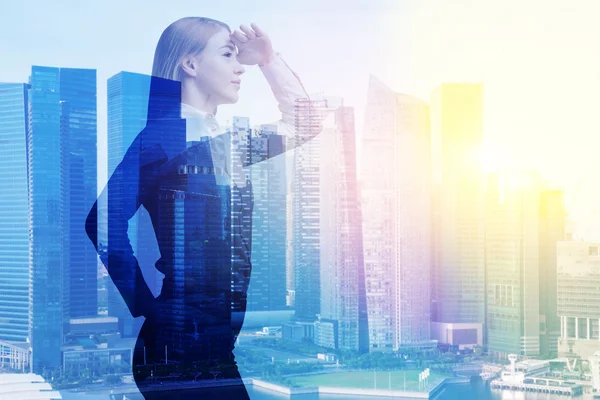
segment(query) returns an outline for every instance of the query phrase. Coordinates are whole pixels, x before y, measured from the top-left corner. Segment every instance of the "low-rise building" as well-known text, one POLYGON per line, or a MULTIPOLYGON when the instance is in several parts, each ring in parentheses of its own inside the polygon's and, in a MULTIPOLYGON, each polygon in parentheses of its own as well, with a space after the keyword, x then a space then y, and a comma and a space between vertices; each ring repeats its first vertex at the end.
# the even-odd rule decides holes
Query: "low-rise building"
POLYGON ((557 243, 557 283, 558 293, 557 308, 560 319, 560 337, 558 341, 558 349, 559 357, 578 358, 586 359, 600 351, 600 290, 600 243, 580 241, 563 241, 557 243))

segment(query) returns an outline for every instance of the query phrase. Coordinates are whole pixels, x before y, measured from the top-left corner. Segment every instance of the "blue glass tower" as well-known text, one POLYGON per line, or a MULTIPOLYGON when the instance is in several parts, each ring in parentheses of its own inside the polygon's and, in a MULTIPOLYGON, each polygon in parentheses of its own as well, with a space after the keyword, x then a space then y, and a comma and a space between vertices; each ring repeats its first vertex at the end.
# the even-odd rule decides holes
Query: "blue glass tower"
POLYGON ((68 298, 66 281, 67 273, 63 263, 62 250, 64 231, 61 221, 61 150, 60 141, 61 135, 60 72, 58 68, 34 66, 30 77, 29 112, 29 128, 27 136, 29 177, 28 181, 30 229, 31 302, 30 321, 33 352, 33 368, 36 373, 44 368, 53 368, 60 366, 60 346, 62 341, 63 307, 68 298))
POLYGON ((27 109, 27 84, 19 83, 0 83, 0 170, 0 233, 0 339, 25 342, 29 335, 29 241, 27 187, 27 148, 26 138, 28 114, 27 109))
POLYGON ((84 228, 87 214, 96 197, 96 70, 90 70, 32 66, 28 99, 29 122, 27 136, 28 186, 31 296, 30 301, 30 337, 33 350, 33 370, 39 373, 43 368, 52 369, 60 366, 64 323, 72 316, 88 316, 97 314, 97 275, 95 250, 87 240, 84 228))
POLYGON ((97 196, 97 157, 96 70, 61 68, 60 73, 62 174, 63 210, 62 216, 65 232, 63 244, 65 253, 65 264, 69 272, 69 318, 89 317, 97 315, 98 304, 97 299, 97 253, 85 234, 85 219, 97 196))
POLYGON ((125 153, 134 139, 146 125, 150 84, 150 76, 141 74, 126 72, 121 72, 109 78, 107 82, 108 108, 108 176, 110 177, 122 159, 125 153))
MULTIPOLYGON (((130 72, 120 72, 107 80, 108 107, 108 178, 112 175, 135 138, 146 127, 151 76, 130 72)), ((162 282, 162 276, 154 266, 154 262, 160 257, 154 237, 154 232, 150 218, 145 208, 141 207, 139 211, 129 222, 129 239, 135 255, 143 271, 146 281, 156 297, 160 291, 160 286, 162 282)), ((121 333, 125 336, 136 336, 141 324, 141 319, 136 325, 120 293, 111 280, 108 285, 108 316, 118 317, 121 333)), ((106 221, 98 221, 99 230, 107 231, 106 221)))
MULTIPOLYGON (((270 311, 286 309, 286 250, 287 234, 286 223, 287 219, 286 206, 286 162, 284 157, 276 157, 250 167, 250 178, 253 184, 254 198, 253 228, 252 233, 253 242, 252 259, 253 268, 250 286, 248 292, 248 311, 270 311)), ((283 147, 283 137, 277 134, 277 125, 263 125, 256 135, 251 136, 250 144, 251 154, 262 159, 268 158, 268 150, 280 152, 283 147)))

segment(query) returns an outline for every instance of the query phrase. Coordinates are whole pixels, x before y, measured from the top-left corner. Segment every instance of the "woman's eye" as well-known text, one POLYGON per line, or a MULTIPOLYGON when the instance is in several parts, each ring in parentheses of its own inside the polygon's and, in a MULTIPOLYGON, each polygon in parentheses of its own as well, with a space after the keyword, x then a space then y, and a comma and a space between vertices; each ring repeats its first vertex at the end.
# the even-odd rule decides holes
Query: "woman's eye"
POLYGON ((230 52, 228 52, 223 55, 229 58, 233 55, 231 52, 230 52))

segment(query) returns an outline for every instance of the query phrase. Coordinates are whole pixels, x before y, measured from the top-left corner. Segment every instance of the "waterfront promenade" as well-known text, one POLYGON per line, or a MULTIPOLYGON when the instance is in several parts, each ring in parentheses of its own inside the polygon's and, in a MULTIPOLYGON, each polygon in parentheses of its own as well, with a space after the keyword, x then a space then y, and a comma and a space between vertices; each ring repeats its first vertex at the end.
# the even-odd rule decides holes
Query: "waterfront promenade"
MULTIPOLYGON (((287 396, 310 395, 331 395, 373 397, 379 399, 391 398, 398 399, 432 399, 443 389, 446 384, 450 384, 451 380, 444 378, 438 379, 428 385, 424 391, 406 390, 397 390, 351 387, 317 386, 291 387, 254 378, 244 378, 243 381, 247 388, 258 389, 287 396)), ((166 384, 158 384, 152 385, 152 391, 169 393, 175 395, 179 391, 196 391, 209 390, 213 388, 230 386, 240 382, 235 380, 222 379, 208 382, 204 381, 194 382, 170 382, 166 384)), ((139 392, 135 384, 111 390, 93 391, 88 392, 97 395, 104 395, 112 400, 121 400, 124 395, 136 399, 139 392)))
POLYGON ((583 386, 578 384, 567 382, 560 380, 541 377, 530 377, 521 382, 513 382, 498 380, 494 380, 490 382, 490 388, 495 389, 529 392, 535 392, 553 394, 571 396, 578 396, 583 394, 583 386))

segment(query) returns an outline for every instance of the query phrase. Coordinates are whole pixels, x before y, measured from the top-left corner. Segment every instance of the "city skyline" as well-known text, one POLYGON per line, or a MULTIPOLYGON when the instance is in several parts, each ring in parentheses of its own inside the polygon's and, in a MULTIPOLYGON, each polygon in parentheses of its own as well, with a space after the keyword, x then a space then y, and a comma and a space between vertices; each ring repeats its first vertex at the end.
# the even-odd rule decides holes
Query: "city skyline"
MULTIPOLYGON (((382 176, 397 182, 398 186, 387 199, 398 203, 398 210, 404 210, 402 216, 400 212, 397 225, 392 231, 398 231, 392 235, 398 235, 394 242, 397 243, 388 249, 399 254, 399 258, 409 267, 421 266, 411 273, 410 268, 387 269, 393 272, 396 278, 389 280, 392 283, 390 295, 383 298, 384 308, 390 311, 389 323, 393 326, 393 334, 384 340, 371 340, 382 348, 369 348, 369 351, 401 351, 415 347, 422 349, 444 343, 442 336, 432 337, 439 340, 438 342, 429 340, 429 332, 434 336, 433 322, 439 322, 429 318, 427 306, 430 292, 433 298, 438 294, 433 288, 425 290, 427 285, 419 286, 422 279, 429 280, 427 266, 433 271, 435 257, 426 251, 428 234, 433 240, 432 232, 419 228, 419 222, 428 218, 427 199, 432 201, 435 195, 425 180, 435 178, 430 168, 435 169, 436 162, 429 157, 428 152, 433 150, 434 155, 436 146, 451 148, 455 154, 471 154, 473 149, 480 145, 479 117, 481 113, 481 98, 482 86, 462 83, 444 83, 437 92, 433 92, 431 109, 433 110, 430 116, 428 103, 407 95, 393 92, 381 82, 372 76, 374 90, 371 90, 371 110, 370 123, 374 125, 371 127, 372 135, 386 133, 389 130, 390 138, 399 141, 394 146, 385 145, 375 152, 376 162, 371 164, 376 169, 369 173, 368 170, 363 171, 363 176, 373 176, 374 173, 381 173, 377 168, 387 167, 391 171, 382 173, 382 176), (402 149, 407 153, 392 162, 384 157, 384 152, 391 149, 402 149), (434 133, 441 142, 432 141, 429 137, 430 122, 434 126, 434 133), (408 218, 407 210, 421 208, 418 214, 411 213, 408 218), (462 96, 470 100, 469 102, 455 100, 462 96), (446 90, 451 94, 444 97, 440 91, 446 90), (444 115, 444 119, 436 121, 440 114, 444 115), (391 174, 392 169, 400 174, 396 176, 391 174), (450 107, 443 105, 447 103, 454 105, 450 107), (393 117, 389 119, 382 118, 382 116, 393 117)), ((358 331, 358 349, 367 349, 364 341, 360 341, 360 294, 352 291, 352 285, 362 279, 367 289, 367 298, 374 282, 382 284, 386 279, 374 278, 365 270, 365 277, 360 277, 360 271, 350 264, 344 265, 349 259, 356 256, 344 252, 353 246, 342 238, 334 247, 341 252, 328 254, 322 243, 332 243, 333 233, 331 221, 327 221, 329 225, 322 223, 329 216, 344 219, 343 214, 328 213, 332 209, 351 210, 353 206, 345 202, 352 198, 351 190, 346 193, 353 185, 344 174, 356 167, 356 160, 351 156, 352 150, 348 154, 351 158, 345 161, 339 160, 335 154, 318 165, 315 164, 329 149, 338 149, 346 143, 337 137, 328 137, 327 140, 315 140, 319 154, 315 153, 316 149, 302 149, 305 152, 297 161, 304 162, 304 167, 312 168, 313 175, 318 171, 319 187, 313 185, 312 194, 320 192, 319 217, 317 218, 317 223, 309 227, 313 232, 310 233, 315 238, 314 229, 317 228, 320 236, 320 244, 310 250, 315 251, 318 248, 319 254, 318 263, 304 270, 309 273, 300 280, 307 283, 303 295, 304 301, 299 304, 306 310, 300 315, 305 320, 296 326, 304 329, 304 334, 313 339, 315 343, 334 350, 355 350, 357 343, 353 337, 358 331), (323 180, 327 175, 341 186, 335 188, 323 180), (323 188, 330 193, 324 198, 329 200, 323 203, 323 188), (330 305, 330 310, 323 312, 323 304, 330 305), (336 293, 343 300, 335 304, 336 293), (313 287, 318 281, 319 289, 316 292, 313 287), (358 309, 358 327, 355 312, 358 309), (319 276, 313 275, 318 267, 319 276), (331 257, 341 256, 338 261, 331 257), (359 300, 357 309, 355 299, 359 300), (329 173, 322 168, 329 168, 329 173), (336 206, 336 201, 343 201, 336 206), (343 287, 344 293, 338 290, 343 287), (338 311, 346 309, 346 313, 338 311), (330 279, 323 282, 323 278, 330 279), (323 229, 327 226, 329 231, 323 229), (312 157, 317 154, 318 158, 312 157)), ((545 285, 552 291, 552 284, 543 281, 540 272, 542 269, 541 260, 527 265, 533 267, 536 262, 536 271, 530 271, 534 276, 534 286, 519 288, 517 284, 507 284, 511 269, 516 266, 502 258, 496 269, 507 274, 496 282, 485 281, 486 304, 492 304, 495 298, 498 301, 493 305, 498 307, 489 310, 497 314, 505 313, 501 317, 509 321, 513 316, 511 313, 514 312, 500 309, 498 306, 512 306, 517 293, 521 292, 521 297, 525 294, 529 297, 527 316, 519 315, 528 326, 527 335, 518 337, 512 335, 518 331, 503 333, 505 339, 510 337, 512 343, 520 343, 521 347, 509 347, 508 342, 499 342, 492 334, 498 323, 487 325, 492 312, 485 311, 482 327, 473 329, 474 319, 469 320, 460 316, 449 314, 454 321, 448 319, 441 321, 458 324, 451 328, 450 345, 468 344, 468 346, 473 346, 473 338, 476 337, 477 344, 483 344, 486 349, 502 356, 512 352, 532 356, 540 355, 544 341, 559 341, 556 346, 552 342, 545 345, 550 352, 557 348, 561 354, 567 354, 564 346, 572 346, 575 343, 575 354, 587 354, 596 344, 589 341, 591 338, 595 338, 595 320, 572 316, 562 317, 562 326, 555 324, 561 321, 558 318, 553 318, 552 293, 546 295, 547 307, 545 309, 540 302, 543 300, 542 287, 545 285), (570 337, 560 336, 569 325, 570 337), (577 330, 584 332, 587 329, 588 333, 577 336, 577 330), (486 339, 480 339, 479 336, 483 331, 486 339), (588 342, 580 342, 589 337, 588 342), (507 297, 510 291, 510 303, 507 297), (574 317, 575 325, 571 322, 574 317), (540 316, 537 320, 533 316, 540 316)), ((145 90, 149 77, 138 74, 121 73, 107 81, 107 85, 112 85, 113 148, 117 153, 129 146, 125 142, 137 134, 138 124, 143 124, 143 117, 147 110, 137 107, 146 103, 145 90)), ((131 323, 133 322, 131 319, 129 327, 123 325, 122 321, 103 320, 101 317, 96 320, 75 320, 69 317, 65 307, 69 305, 73 285, 63 286, 61 296, 65 299, 62 307, 63 318, 69 318, 70 339, 76 334, 79 325, 100 326, 103 324, 108 329, 109 326, 117 326, 122 336, 117 346, 110 347, 109 354, 123 354, 124 357, 128 357, 132 343, 125 336, 135 334, 136 329, 131 323)), ((263 125, 261 129, 252 132, 248 117, 234 117, 232 128, 234 136, 241 138, 239 143, 240 148, 233 151, 244 152, 244 148, 250 145, 260 158, 269 145, 265 147, 265 138, 278 130, 276 126, 263 125)), ((77 117, 77 112, 82 113, 82 109, 71 108, 68 101, 69 84, 77 76, 63 73, 66 89, 59 92, 64 95, 59 114, 61 115, 61 138, 59 142, 65 150, 62 154, 63 163, 66 153, 73 157, 74 162, 67 161, 77 167, 79 158, 72 156, 78 153, 71 151, 67 142, 70 125, 69 118, 77 117)), ((451 153, 437 162, 438 167, 443 165, 451 187, 457 177, 468 175, 475 171, 478 176, 482 166, 477 158, 457 157, 451 153)), ((337 129, 348 133, 350 138, 354 122, 352 117, 352 108, 343 107, 344 99, 328 96, 316 100, 316 104, 321 104, 320 112, 336 110, 335 116, 339 125, 337 129)), ((561 231, 564 226, 552 221, 552 212, 548 212, 546 226, 555 226, 549 231, 544 246, 541 231, 537 258, 547 257, 543 268, 554 268, 552 244, 556 243, 552 235, 561 231)), ((300 128, 311 129, 315 121, 320 121, 321 113, 311 114, 314 111, 305 103, 305 116, 302 113, 298 121, 300 128)), ((76 342, 69 345, 62 345, 63 363, 77 363, 80 355, 76 342)), ((276 279, 281 286, 278 288, 279 303, 282 304, 286 286, 282 274, 287 268, 285 258, 281 252, 278 255, 279 279, 276 279)), ((506 226, 496 226, 496 233, 500 232, 500 237, 506 233, 503 229, 510 229, 509 220, 518 225, 518 213, 508 213, 500 218, 506 226)), ((490 243, 502 247, 502 240, 464 244, 463 248, 477 252, 480 248, 487 252, 490 243)), ((132 245, 137 253, 146 252, 149 249, 137 243, 137 232, 146 228, 130 226, 132 245)), ((305 196, 305 185, 295 187, 296 201, 304 199, 305 205, 312 207, 315 205, 314 200, 305 196)), ((55 74, 54 69, 48 67, 32 67, 46 73, 42 75, 47 80, 43 81, 46 86, 55 81, 51 81, 55 74)), ((248 293, 256 297, 248 299, 249 303, 260 301, 260 297, 265 298, 268 288, 248 293)), ((558 195, 550 204, 549 208, 559 211, 563 195, 554 189, 558 195)), ((456 210, 452 208, 447 210, 451 215, 472 217, 474 210, 468 207, 462 210, 463 214, 456 214, 456 210)), ((60 172, 63 183, 69 179, 80 179, 80 174, 60 172)), ((485 174, 485 185, 494 190, 494 173, 485 174)), ((538 223, 540 230, 543 218, 541 199, 534 213, 537 212, 538 223)), ((72 269, 69 263, 63 264, 62 280, 71 280, 71 276, 65 272, 72 269)), ((535 193, 543 177, 537 178, 535 185, 520 184, 535 193)), ((275 178, 275 187, 278 187, 281 192, 287 185, 284 184, 285 179, 275 178)), ((144 274, 147 281, 148 279, 160 279, 159 274, 153 272, 153 276, 148 268, 144 274)), ((301 184, 306 176, 294 171, 296 182, 301 184)), ((376 322, 372 315, 369 316, 369 329, 378 328, 376 323, 371 326, 371 322, 376 322)), ((471 310, 459 301, 457 304, 459 308, 465 308, 461 312, 471 310)), ((493 212, 493 207, 485 207, 486 217, 493 212)), ((452 225, 446 236, 457 235, 452 225)), ((492 270, 487 261, 484 266, 488 275, 492 270)), ((392 218, 383 217, 382 222, 391 224, 392 218)), ((283 196, 277 200, 279 205, 286 204, 283 196)), ((390 207, 374 207, 378 213, 390 207)), ((118 317, 123 321, 129 319, 126 313, 118 317)), ((81 145, 85 135, 77 138, 80 140, 73 143, 81 145)), ((278 283, 274 281, 268 284, 261 283, 263 288, 278 283)), ((280 165, 285 165, 285 157, 277 160, 280 165)), ((260 180, 261 172, 256 169, 253 172, 260 180)), ((299 228, 302 232, 302 223, 296 224, 296 235, 299 228)), ((65 192, 60 195, 69 195, 70 190, 67 184, 65 192)), ((118 162, 119 156, 112 154, 114 162, 118 162)), ((324 129, 323 134, 331 133, 332 129, 324 129)), ((34 368, 39 371, 39 366, 35 367, 36 357, 33 357, 34 368)), ((499 197, 505 201, 507 191, 499 197)), ((463 197, 469 194, 468 190, 461 193, 463 197)), ((68 204, 73 204, 70 199, 62 207, 68 206, 68 204)), ((347 233, 339 227, 341 236, 347 233)), ((486 234, 495 232, 486 228, 486 234)), ((529 241, 533 246, 538 239, 529 241)), ((434 220, 431 221, 432 229, 435 229, 434 220)), ((50 99, 43 104, 53 104, 50 99)), ((535 228, 532 233, 535 236, 538 233, 535 228)), ((505 253, 515 255, 513 250, 505 253)), ((366 312, 375 311, 367 307, 366 312)), ((46 88, 52 94, 52 87, 46 88)), ((283 232, 285 224, 280 223, 283 232)), ((139 259, 144 260, 144 256, 153 257, 147 254, 139 259)), ((74 127, 81 128, 81 125, 75 124, 74 127)), ((85 133, 85 123, 81 131, 85 133)), ((109 311, 109 316, 117 316, 109 311)), ((369 268, 373 267, 373 258, 369 268)), ((470 189, 469 184, 463 188, 470 189)), ((365 255, 368 249, 365 244, 365 255)), ((295 271, 297 279, 300 275, 295 271)), ((513 239, 520 240, 516 235, 513 239)), ((307 261, 314 261, 314 257, 307 261)), ((268 183, 268 180, 259 184, 268 183)), ((65 221, 67 227, 69 221, 65 221)), ((358 183, 355 188, 359 189, 358 183)))
POLYGON ((140 390, 171 381, 215 381, 229 376, 215 360, 220 343, 242 377, 290 387, 332 385, 341 376, 362 389, 402 390, 401 379, 418 372, 419 392, 470 374, 516 384, 514 359, 523 385, 531 374, 572 383, 573 391, 600 390, 600 193, 595 162, 600 144, 598 110, 600 58, 594 52, 600 3, 584 0, 571 10, 556 0, 491 2, 426 0, 409 5, 393 0, 277 3, 271 0, 224 4, 184 0, 166 6, 156 0, 82 5, 69 0, 59 6, 28 0, 0 15, 0 32, 12 39, 0 43, 0 53, 10 55, 0 69, 0 187, 0 345, 0 372, 40 373, 52 387, 116 388, 131 373, 140 390), (206 116, 201 103, 192 111, 178 82, 150 77, 155 47, 162 30, 178 18, 199 14, 228 23, 232 29, 255 22, 270 36, 279 63, 302 91, 278 89, 264 67, 245 65, 235 104, 223 104, 206 116), (511 361, 514 370, 493 366, 511 361))

